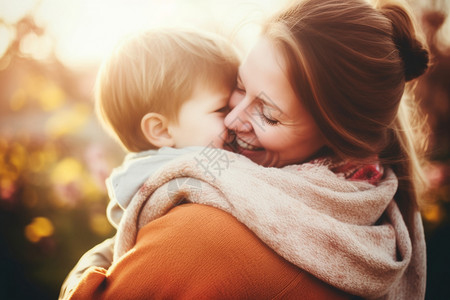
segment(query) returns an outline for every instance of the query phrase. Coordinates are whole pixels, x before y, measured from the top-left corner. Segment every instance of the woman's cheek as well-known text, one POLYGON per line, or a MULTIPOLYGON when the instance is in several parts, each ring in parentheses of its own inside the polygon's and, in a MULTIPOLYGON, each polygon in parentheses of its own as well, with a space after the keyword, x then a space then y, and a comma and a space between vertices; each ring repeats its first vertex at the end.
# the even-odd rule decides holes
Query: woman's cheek
POLYGON ((289 143, 286 143, 287 140, 290 140, 289 136, 279 127, 273 126, 263 123, 263 125, 259 124, 261 126, 253 125, 255 129, 255 134, 258 140, 262 147, 266 148, 266 150, 286 150, 286 147, 290 147, 293 146, 289 143))

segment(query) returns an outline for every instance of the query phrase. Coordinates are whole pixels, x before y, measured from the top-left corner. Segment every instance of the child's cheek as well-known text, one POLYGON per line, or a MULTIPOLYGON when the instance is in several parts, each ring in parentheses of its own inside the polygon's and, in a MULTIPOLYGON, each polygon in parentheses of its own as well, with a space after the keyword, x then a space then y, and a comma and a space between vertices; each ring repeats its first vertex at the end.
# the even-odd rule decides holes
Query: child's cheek
POLYGON ((212 132, 213 136, 214 143, 214 147, 223 149, 224 144, 227 140, 228 136, 228 131, 225 126, 224 123, 224 116, 217 118, 214 125, 214 131, 212 132))

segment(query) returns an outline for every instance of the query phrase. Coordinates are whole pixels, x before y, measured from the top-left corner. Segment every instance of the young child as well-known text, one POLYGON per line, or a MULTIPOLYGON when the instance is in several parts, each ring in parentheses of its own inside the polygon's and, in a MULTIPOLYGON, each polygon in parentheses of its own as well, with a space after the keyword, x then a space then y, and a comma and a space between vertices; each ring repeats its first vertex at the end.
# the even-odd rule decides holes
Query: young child
MULTIPOLYGON (((111 132, 130 153, 125 159, 123 165, 113 171, 107 181, 107 185, 110 201, 107 211, 108 218, 113 226, 117 228, 124 211, 135 193, 150 175, 169 161, 190 151, 190 146, 222 148, 227 137, 224 120, 231 91, 234 88, 239 60, 231 44, 221 37, 201 31, 173 29, 158 29, 135 35, 123 41, 104 62, 97 76, 96 97, 97 113, 107 129, 111 132)), ((114 239, 109 239, 95 247, 85 254, 69 275, 62 287, 60 298, 64 297, 77 283, 83 272, 91 266, 109 267, 112 261, 114 239)))

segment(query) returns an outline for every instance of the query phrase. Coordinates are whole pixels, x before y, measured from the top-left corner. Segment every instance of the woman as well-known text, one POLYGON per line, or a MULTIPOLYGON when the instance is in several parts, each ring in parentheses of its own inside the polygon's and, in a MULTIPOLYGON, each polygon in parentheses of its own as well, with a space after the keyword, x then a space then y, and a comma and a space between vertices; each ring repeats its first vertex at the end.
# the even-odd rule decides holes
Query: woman
POLYGON ((412 133, 410 109, 403 95, 405 83, 418 77, 427 69, 427 52, 417 38, 409 15, 403 6, 384 2, 374 9, 363 0, 310 0, 294 4, 266 22, 260 38, 240 68, 237 87, 230 100, 231 111, 225 120, 226 126, 236 134, 234 149, 256 163, 282 169, 265 169, 239 156, 233 157, 236 165, 224 170, 219 178, 208 178, 190 156, 182 161, 183 173, 169 168, 160 172, 158 179, 136 203, 138 215, 130 215, 118 233, 119 254, 126 253, 109 271, 93 269, 75 291, 73 298, 93 297, 140 298, 295 298, 319 299, 348 298, 355 295, 366 298, 423 299, 425 290, 425 244, 418 206, 421 173, 418 148, 412 133), (179 198, 164 194, 164 184, 187 176, 205 182, 206 193, 199 196, 193 185, 184 187, 180 194, 192 202, 172 207, 179 198), (169 198, 156 209, 152 199, 169 198))

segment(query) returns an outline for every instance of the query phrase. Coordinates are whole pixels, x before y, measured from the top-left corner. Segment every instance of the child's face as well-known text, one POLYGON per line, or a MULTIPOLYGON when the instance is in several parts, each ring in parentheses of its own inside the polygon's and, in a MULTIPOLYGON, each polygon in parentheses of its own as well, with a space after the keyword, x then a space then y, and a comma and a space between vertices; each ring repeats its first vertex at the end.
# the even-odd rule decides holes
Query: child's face
POLYGON ((241 66, 239 72, 236 88, 231 97, 229 105, 232 110, 225 119, 225 125, 236 133, 236 151, 246 156, 256 162, 265 166, 273 166, 278 167, 303 161, 318 151, 325 143, 323 138, 314 120, 298 98, 291 86, 286 74, 282 59, 282 53, 271 45, 269 41, 262 39, 255 46, 241 66))
POLYGON ((218 148, 222 148, 227 137, 227 131, 224 125, 224 119, 228 110, 228 101, 231 93, 231 89, 224 85, 218 88, 208 87, 204 84, 197 84, 195 89, 191 98, 184 103, 181 108, 178 115, 178 124, 173 124, 169 126, 169 131, 174 141, 173 147, 178 148, 190 146, 206 146, 218 148))

